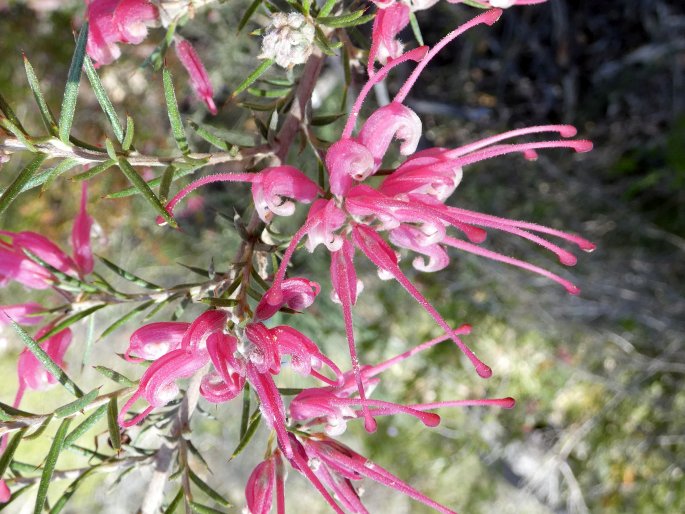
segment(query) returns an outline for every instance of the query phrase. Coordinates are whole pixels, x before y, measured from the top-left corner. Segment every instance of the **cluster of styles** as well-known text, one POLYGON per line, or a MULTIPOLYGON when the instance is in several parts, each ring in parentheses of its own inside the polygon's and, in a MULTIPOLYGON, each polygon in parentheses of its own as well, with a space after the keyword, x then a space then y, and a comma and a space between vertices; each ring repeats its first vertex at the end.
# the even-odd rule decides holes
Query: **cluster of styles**
MULTIPOLYGON (((423 70, 439 52, 461 34, 478 25, 493 25, 511 5, 542 3, 546 0, 470 0, 485 10, 432 46, 405 50, 397 35, 409 24, 411 11, 430 7, 438 0, 414 1, 377 0, 366 70, 368 77, 354 101, 340 136, 325 153, 326 180, 319 184, 296 167, 282 162, 256 172, 211 174, 191 182, 165 204, 171 219, 176 206, 199 187, 216 182, 250 183, 254 208, 263 228, 276 217, 293 215, 298 203, 309 205, 306 217, 285 248, 277 268, 265 278, 269 288, 252 308, 214 306, 190 321, 157 321, 135 329, 123 357, 130 362, 150 362, 115 418, 122 430, 132 428, 185 393, 178 384, 185 379, 196 379, 200 396, 210 403, 224 403, 251 392, 257 397, 262 418, 272 433, 265 457, 246 480, 245 501, 250 514, 270 513, 275 498, 276 512, 285 512, 284 483, 289 467, 304 476, 335 512, 367 513, 360 497, 360 480, 370 478, 442 513, 453 512, 337 440, 350 421, 360 418, 367 432, 375 432, 377 416, 407 415, 432 428, 441 422, 437 410, 461 406, 514 407, 514 398, 458 399, 433 403, 404 405, 371 398, 383 371, 443 341, 452 341, 483 379, 493 372, 461 338, 471 331, 470 325, 452 326, 408 278, 399 263, 400 255, 413 255, 411 266, 422 272, 437 272, 448 266, 450 247, 533 272, 560 284, 572 295, 580 290, 561 275, 484 247, 487 231, 502 231, 526 239, 554 253, 563 265, 574 265, 575 255, 547 239, 551 236, 590 252, 595 246, 583 238, 537 224, 498 217, 447 204, 463 178, 463 167, 484 160, 515 153, 534 160, 539 150, 561 148, 587 153, 593 144, 575 138, 576 128, 566 125, 536 126, 507 132, 456 148, 416 149, 423 133, 421 119, 404 102, 423 70), (355 267, 355 257, 367 259, 377 268, 380 279, 396 281, 435 321, 441 336, 415 346, 385 362, 370 365, 356 350, 352 311, 363 288, 355 267), (342 311, 350 360, 336 364, 307 336, 289 325, 273 326, 272 318, 278 311, 305 313, 316 300, 322 286, 309 278, 290 274, 291 258, 303 246, 310 253, 323 245, 330 261, 330 292, 342 311), (361 123, 360 112, 369 92, 403 62, 413 69, 391 102, 379 107, 361 123), (311 382, 291 398, 284 398, 277 384, 282 366, 287 365, 311 382), (395 139, 404 160, 394 169, 379 171, 395 139), (550 140, 519 142, 515 137, 552 133, 550 140)), ((73 225, 72 257, 39 233, 0 231, 0 286, 15 281, 31 289, 48 289, 56 283, 56 272, 86 282, 94 267, 90 244, 92 219, 87 213, 88 194, 84 184, 79 213, 73 225)), ((91 0, 86 2, 89 25, 87 52, 97 66, 110 64, 121 55, 120 43, 137 44, 145 40, 149 27, 171 24, 173 3, 138 0, 91 0)), ((314 26, 300 13, 276 15, 265 33, 261 57, 290 68, 308 60, 313 51, 314 26)), ((49 308, 35 303, 0 306, 0 324, 43 325, 35 335, 45 353, 61 368, 72 338, 71 329, 57 330, 49 308)), ((217 112, 207 71, 189 42, 176 35, 173 40, 178 58, 188 71, 193 89, 213 114, 217 112)), ((58 381, 28 348, 22 351, 17 365, 19 385, 13 407, 18 408, 26 391, 48 389, 58 381)), ((4 479, 0 483, 0 501, 9 501, 12 492, 4 479)))

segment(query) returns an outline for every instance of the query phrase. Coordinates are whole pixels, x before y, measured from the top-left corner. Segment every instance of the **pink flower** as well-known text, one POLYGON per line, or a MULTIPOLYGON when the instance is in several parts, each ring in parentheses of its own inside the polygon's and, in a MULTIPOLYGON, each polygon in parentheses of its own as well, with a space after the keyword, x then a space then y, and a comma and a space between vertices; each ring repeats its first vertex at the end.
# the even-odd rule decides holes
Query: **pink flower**
MULTIPOLYGON (((177 380, 190 377, 203 368, 210 360, 208 349, 208 341, 213 334, 221 334, 227 318, 226 312, 209 310, 203 313, 191 323, 180 338, 180 325, 166 326, 167 333, 162 336, 162 344, 172 349, 157 359, 145 372, 141 378, 138 388, 121 409, 118 420, 120 426, 127 427, 135 425, 147 416, 154 408, 164 406, 175 398, 179 391, 177 380), (125 420, 126 414, 140 397, 150 405, 131 419, 125 420)), ((144 354, 152 350, 151 344, 155 344, 164 327, 153 323, 154 327, 147 326, 140 329, 132 337, 132 347, 127 352, 127 356, 132 351, 144 354)))
POLYGON ((190 325, 189 323, 179 322, 155 322, 144 326, 136 330, 130 337, 130 343, 125 353, 124 358, 129 361, 134 362, 139 362, 143 360, 154 360, 169 352, 178 348, 181 344, 184 336, 190 325), (135 355, 133 358, 131 354, 135 355))
POLYGON ((22 325, 33 325, 41 323, 43 317, 36 314, 45 312, 47 310, 42 305, 32 302, 27 303, 10 305, 4 305, 0 306, 0 324, 9 324, 10 320, 22 325))
MULTIPOLYGON (((311 203, 322 190, 301 171, 291 166, 284 165, 267 168, 258 173, 221 173, 204 177, 193 182, 184 188, 171 199, 166 207, 169 214, 173 216, 173 211, 177 203, 194 190, 204 185, 217 182, 247 182, 252 183, 252 194, 256 210, 264 222, 270 222, 274 214, 288 216, 294 213, 295 205, 288 199, 293 199, 303 203, 311 203)), ((165 223, 160 215, 156 222, 161 225, 165 223)))
MULTIPOLYGON (((26 390, 45 390, 57 383, 57 379, 51 374, 44 367, 28 349, 24 349, 20 354, 17 365, 17 370, 19 381, 19 385, 13 406, 17 407, 20 403, 26 390)), ((63 357, 72 341, 72 334, 71 330, 67 328, 51 336, 45 341, 41 343, 41 347, 59 367, 64 367, 63 357)), ((36 333, 35 338, 39 339, 53 328, 52 325, 47 325, 36 333)))
POLYGON ((82 186, 82 193, 81 197, 80 210, 74 221, 72 232, 72 243, 74 260, 82 274, 88 274, 92 272, 94 266, 90 234, 93 221, 86 211, 87 201, 87 184, 85 181, 82 186))
POLYGON ((372 35, 372 43, 369 52, 367 68, 369 76, 375 74, 374 63, 377 59, 382 65, 386 63, 388 59, 393 59, 401 55, 403 47, 402 43, 397 39, 398 34, 409 24, 409 17, 410 9, 407 5, 400 3, 395 3, 385 8, 377 11, 373 26, 372 35))
POLYGON ((283 463, 278 449, 273 455, 256 466, 248 479, 245 490, 246 503, 249 514, 268 514, 271 510, 274 489, 276 490, 277 498, 277 513, 285 513, 284 492, 284 476, 283 463))
POLYGON ((271 290, 264 295, 256 307, 254 317, 256 321, 262 321, 270 318, 278 312, 281 308, 285 307, 297 311, 302 311, 312 305, 316 297, 320 291, 320 285, 317 283, 304 278, 291 278, 283 281, 281 289, 279 292, 271 290))
POLYGON ((189 75, 192 87, 197 95, 206 105, 212 114, 216 115, 218 111, 213 99, 213 89, 207 72, 199 56, 193 47, 187 40, 178 38, 175 43, 175 48, 176 54, 189 75))
POLYGON ((0 503, 8 503, 11 498, 11 492, 9 488, 4 480, 0 480, 0 503))
POLYGON ((149 0, 86 0, 87 6, 87 17, 89 24, 89 30, 86 50, 97 66, 109 64, 120 57, 121 51, 116 44, 120 43, 140 44, 147 35, 147 27, 156 24, 158 20, 158 10, 149 0))

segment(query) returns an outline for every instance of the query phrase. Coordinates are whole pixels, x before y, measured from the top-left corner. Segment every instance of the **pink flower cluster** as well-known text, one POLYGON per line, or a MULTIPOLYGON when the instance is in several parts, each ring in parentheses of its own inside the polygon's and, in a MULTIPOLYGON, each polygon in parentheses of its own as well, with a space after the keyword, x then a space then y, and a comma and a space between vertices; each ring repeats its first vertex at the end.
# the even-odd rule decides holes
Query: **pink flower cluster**
MULTIPOLYGON (((148 0, 86 0, 89 29, 86 51, 98 66, 109 64, 120 57, 121 51, 117 44, 123 43, 137 45, 144 41, 148 33, 148 28, 157 26, 161 23, 159 10, 155 3, 148 0)), ((207 72, 196 51, 188 41, 177 35, 174 39, 176 54, 189 75, 193 89, 197 95, 206 105, 212 114, 217 114, 218 110, 213 100, 213 89, 207 72)))

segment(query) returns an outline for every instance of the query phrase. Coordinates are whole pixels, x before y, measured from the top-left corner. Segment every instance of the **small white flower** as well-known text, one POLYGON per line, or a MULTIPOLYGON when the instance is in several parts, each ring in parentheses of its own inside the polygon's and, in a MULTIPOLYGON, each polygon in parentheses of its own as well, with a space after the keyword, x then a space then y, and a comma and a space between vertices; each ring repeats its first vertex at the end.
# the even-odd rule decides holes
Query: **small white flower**
POLYGON ((275 14, 272 21, 263 38, 261 53, 258 57, 265 59, 272 59, 279 65, 285 68, 290 68, 295 65, 304 63, 313 51, 313 44, 315 32, 314 26, 301 14, 293 12, 288 14, 280 13, 275 14))

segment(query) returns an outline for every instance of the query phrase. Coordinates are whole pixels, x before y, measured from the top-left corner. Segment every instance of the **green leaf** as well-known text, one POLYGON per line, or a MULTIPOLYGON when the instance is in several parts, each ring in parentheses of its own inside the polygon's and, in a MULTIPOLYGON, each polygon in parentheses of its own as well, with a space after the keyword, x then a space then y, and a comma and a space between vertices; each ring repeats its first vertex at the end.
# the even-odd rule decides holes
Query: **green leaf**
POLYGON ((109 138, 105 138, 105 146, 107 153, 110 158, 110 160, 116 161, 118 158, 116 151, 113 144, 109 138))
POLYGON ((409 13, 410 24, 415 38, 417 42, 420 46, 424 46, 424 41, 422 35, 417 19, 414 12, 409 13))
POLYGON ((251 397, 249 384, 246 380, 243 390, 243 396, 241 420, 240 429, 240 439, 242 440, 245 436, 249 425, 251 397))
POLYGON ((165 35, 165 37, 159 45, 155 49, 145 60, 142 64, 141 69, 149 65, 152 67, 154 71, 159 71, 162 67, 164 63, 164 57, 173 40, 178 21, 174 20, 169 26, 165 35))
POLYGON ((261 412, 258 407, 252 414, 245 434, 241 439, 238 445, 231 455, 229 461, 233 459, 239 455, 245 448, 248 444, 254 435, 261 421, 261 412))
POLYGON ((333 46, 321 29, 318 25, 315 28, 315 42, 324 53, 329 56, 333 56, 336 55, 335 50, 333 46))
POLYGON ((229 502, 219 493, 205 482, 197 475, 190 469, 188 469, 189 476, 192 482, 196 484, 199 489, 203 491, 206 495, 219 504, 226 507, 230 506, 230 502, 229 502))
POLYGON ((486 9, 490 8, 488 6, 478 2, 474 0, 462 0, 462 3, 479 9, 486 9))
POLYGON ((99 366, 94 366, 94 369, 106 377, 115 382, 124 386, 133 387, 137 385, 136 382, 128 378, 122 374, 107 367, 98 365, 99 366))
POLYGON ((82 410, 97 398, 99 389, 97 387, 82 397, 74 401, 60 407, 55 410, 54 414, 57 419, 62 418, 73 414, 82 410))
POLYGON ((32 440, 39 439, 42 435, 47 429, 54 416, 50 415, 45 418, 37 429, 33 431, 30 435, 25 436, 25 440, 32 440))
POLYGON ((82 26, 76 43, 76 47, 73 55, 69 70, 60 113, 59 128, 59 137, 65 144, 69 144, 70 134, 76 107, 77 100, 80 81, 86 49, 88 30, 88 22, 85 22, 82 26))
POLYGON ((127 115, 126 120, 126 129, 124 138, 122 143, 122 149, 127 152, 131 147, 134 135, 135 129, 135 125, 134 121, 131 117, 127 115))
POLYGON ((301 388, 278 388, 278 391, 280 395, 285 396, 294 396, 301 393, 304 390, 301 388))
POLYGON ((140 176, 126 159, 121 156, 118 161, 119 167, 120 169, 135 188, 139 191, 158 214, 173 228, 177 228, 178 227, 177 223, 172 216, 168 213, 166 209, 147 183, 140 176))
POLYGON ((97 100, 108 119, 116 138, 120 143, 123 141, 124 135, 119 118, 99 78, 90 58, 86 55, 84 59, 84 67, 88 78, 92 87, 97 100))
POLYGON ((67 391, 78 398, 82 397, 84 393, 80 389, 67 375, 51 358, 28 333, 25 332, 23 328, 12 320, 10 320, 11 325, 20 337, 25 345, 48 372, 60 382, 67 391))
POLYGON ((254 0, 247 9, 240 21, 238 27, 237 31, 240 32, 245 26, 261 4, 263 0, 254 0))
POLYGON ((162 201, 167 202, 168 200, 169 192, 172 180, 174 175, 175 169, 173 165, 168 165, 165 169, 162 175, 159 190, 159 196, 162 201))
POLYGON ((45 192, 50 187, 57 177, 79 165, 79 161, 74 158, 66 158, 56 166, 48 170, 39 176, 36 177, 27 184, 24 189, 29 189, 36 186, 41 185, 41 194, 45 192))
POLYGON ((24 54, 24 64, 30 88, 38 105, 44 125, 50 134, 55 136, 58 135, 58 129, 56 121, 47 104, 40 88, 39 82, 32 66, 24 54))
POLYGON ((274 62, 272 59, 265 59, 253 72, 249 74, 247 78, 242 82, 232 94, 231 96, 234 97, 246 89, 250 86, 262 75, 269 69, 274 62))
POLYGON ((324 115, 320 115, 312 118, 311 125, 316 126, 325 126, 330 124, 336 121, 342 117, 346 115, 346 113, 342 112, 340 113, 328 114, 324 115))
POLYGON ((150 300, 136 307, 121 317, 109 326, 102 332, 98 338, 98 342, 104 338, 129 320, 149 307, 155 303, 155 300, 150 300))
POLYGON ((45 261, 41 258, 24 247, 22 250, 25 255, 31 260, 44 268, 54 275, 58 280, 56 286, 62 289, 71 291, 95 293, 99 291, 97 288, 59 270, 45 261))
POLYGON ((221 511, 194 501, 190 501, 190 505, 193 511, 199 514, 226 514, 221 511))
POLYGON ((17 409, 1 402, 0 403, 0 421, 12 421, 18 418, 31 418, 40 417, 40 415, 31 413, 17 409))
POLYGON ((0 479, 3 477, 13 457, 15 452, 19 445, 22 440, 25 433, 28 429, 27 427, 21 429, 16 433, 12 437, 6 447, 4 451, 0 457, 0 479))
POLYGON ((228 143, 222 140, 218 137, 202 126, 190 120, 190 125, 197 134, 203 139, 214 146, 224 151, 228 151, 229 147, 228 143))
POLYGON ((200 298, 200 302, 215 307, 233 307, 239 304, 239 300, 235 299, 219 298, 210 297, 200 298))
POLYGON ((340 28, 359 25, 368 22, 376 16, 374 15, 369 15, 363 16, 366 9, 361 9, 350 13, 337 16, 319 16, 316 20, 319 24, 334 28, 340 28))
POLYGON ((121 449, 121 438, 119 425, 117 420, 118 414, 118 406, 116 397, 112 397, 109 401, 107 415, 108 413, 108 428, 110 436, 110 440, 113 449, 118 453, 121 449))
POLYGON ((44 154, 38 154, 33 159, 18 175, 9 187, 4 191, 0 197, 0 215, 4 212, 15 198, 20 194, 24 187, 41 166, 46 157, 44 154))
MULTIPOLYGON (((196 166, 177 168, 174 171, 172 179, 172 183, 177 180, 191 174, 198 169, 204 166, 204 161, 196 166)), ((105 198, 109 199, 122 198, 135 195, 141 193, 136 187, 130 187, 130 188, 105 195, 105 198)), ((162 180, 162 177, 158 177, 147 182, 148 187, 154 187, 159 186, 162 180)))
POLYGON ((158 291, 162 290, 162 287, 141 278, 125 270, 109 260, 99 255, 97 256, 106 266, 120 277, 141 287, 158 291))
POLYGON ((286 96, 291 93, 292 89, 291 87, 284 88, 268 89, 263 89, 248 87, 247 92, 254 96, 262 98, 282 98, 286 96))
POLYGON ((173 135, 179 149, 185 155, 191 152, 190 150, 178 107, 171 75, 167 68, 163 68, 163 81, 166 104, 173 135))
POLYGON ((101 418, 106 414, 108 407, 107 405, 102 405, 91 414, 79 425, 66 436, 64 443, 64 447, 67 448, 72 445, 81 437, 87 433, 90 429, 94 427, 101 418))
POLYGON ((117 161, 110 159, 108 159, 85 171, 72 177, 72 180, 77 181, 81 181, 88 180, 92 178, 105 171, 111 167, 117 164, 117 161))
POLYGON ((46 503, 48 491, 59 455, 62 450, 65 437, 69 426, 71 422, 71 418, 66 418, 61 423, 55 435, 46 459, 38 488, 37 496, 34 510, 34 514, 41 514, 46 503))
POLYGON ((14 124, 8 119, 0 117, 0 127, 13 134, 22 144, 26 149, 34 153, 38 152, 37 148, 33 145, 26 134, 18 127, 14 124))
POLYGON ((179 488, 177 493, 172 500, 168 506, 164 511, 164 514, 173 514, 181 503, 184 497, 183 488, 179 488))
POLYGON ((319 17, 325 17, 329 15, 335 5, 336 0, 326 0, 325 4, 322 7, 319 13, 319 17))
POLYGON ((0 112, 18 129, 25 134, 26 132, 20 121, 4 97, 0 93, 0 112))
POLYGON ((42 342, 46 340, 50 337, 67 328, 77 322, 87 317, 93 313, 107 306, 105 303, 95 305, 87 309, 80 311, 56 324, 47 332, 40 337, 37 341, 42 342))

